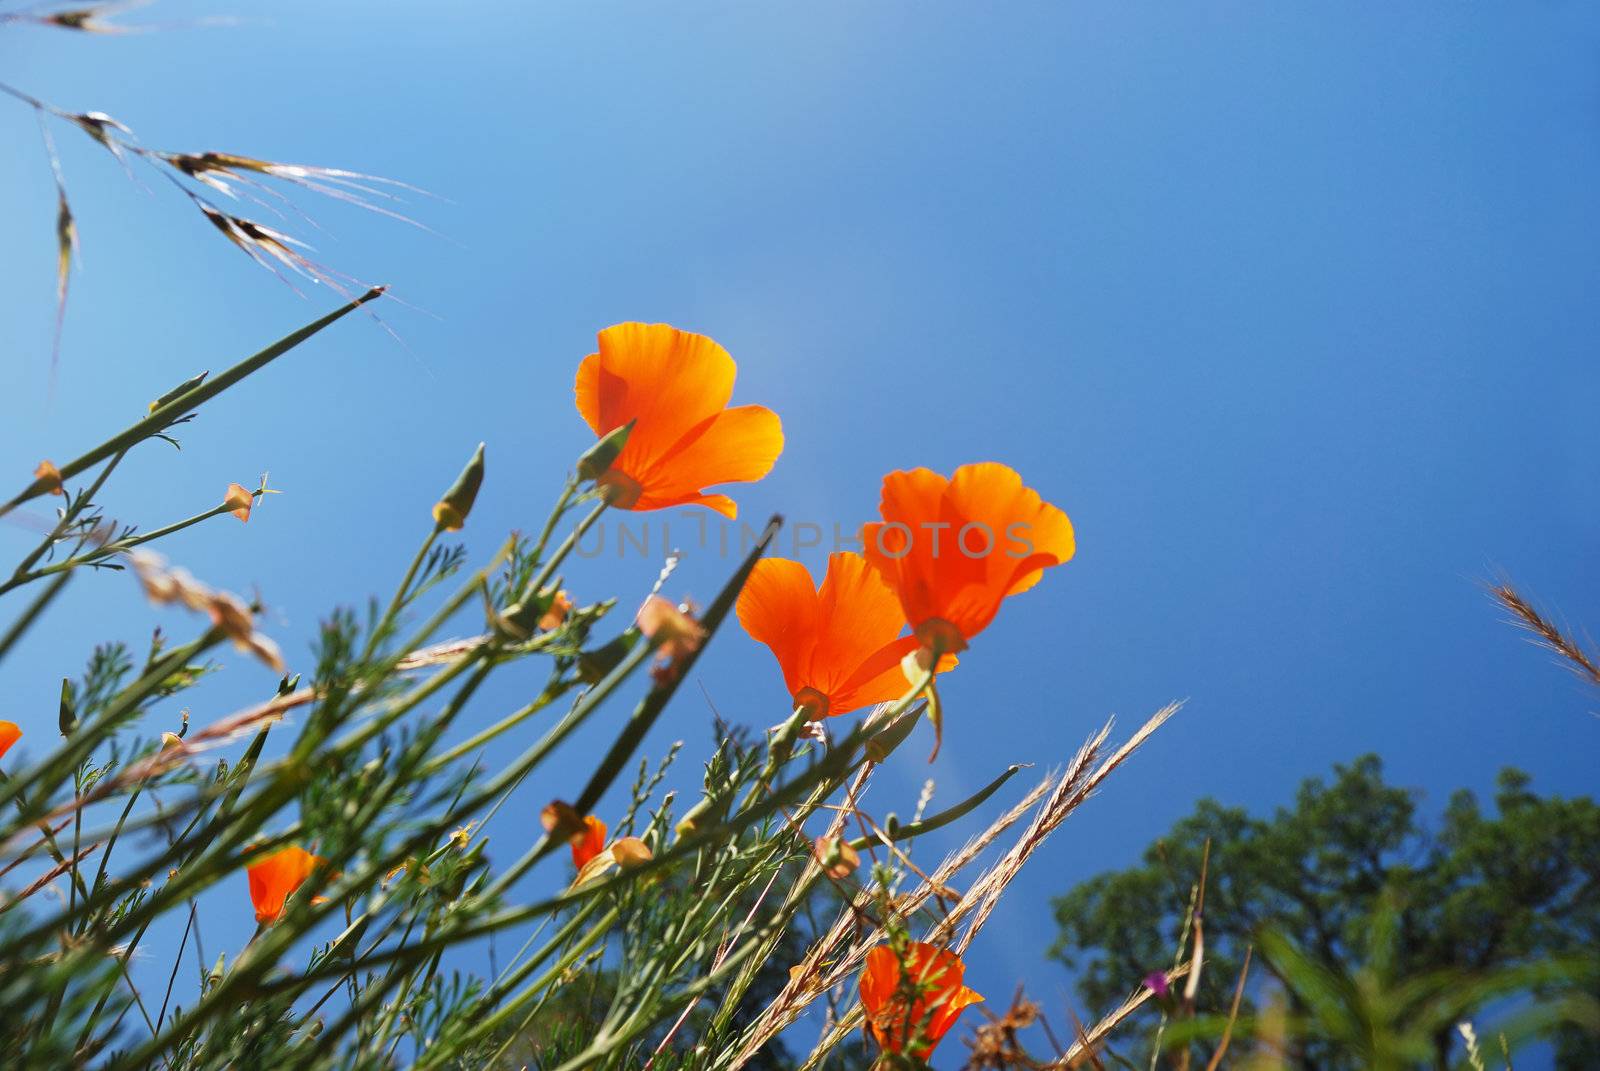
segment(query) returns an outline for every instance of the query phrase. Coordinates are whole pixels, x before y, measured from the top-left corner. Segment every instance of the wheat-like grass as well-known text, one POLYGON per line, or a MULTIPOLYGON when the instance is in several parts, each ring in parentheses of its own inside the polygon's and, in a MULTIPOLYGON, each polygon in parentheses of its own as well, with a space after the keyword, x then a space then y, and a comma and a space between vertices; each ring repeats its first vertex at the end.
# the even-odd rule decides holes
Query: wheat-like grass
MULTIPOLYGON (((932 899, 949 894, 951 879, 1006 830, 1032 809, 1035 816, 1010 850, 975 881, 925 937, 928 943, 948 944, 960 955, 988 919, 1002 893, 1042 843, 1093 793, 1097 787, 1183 705, 1176 701, 1155 713, 1117 751, 1099 761, 1114 723, 1109 721, 1082 745, 1062 773, 1045 778, 1026 798, 948 858, 911 893, 895 898, 894 909, 909 918, 932 899), (966 930, 956 939, 957 924, 970 916, 966 930)), ((761 1015, 730 1066, 739 1069, 771 1038, 796 1020, 805 1007, 858 972, 869 950, 883 939, 881 927, 862 924, 872 896, 864 892, 844 911, 826 935, 814 945, 788 985, 761 1015)), ((823 1034, 801 1069, 810 1071, 862 1021, 859 1003, 824 1026, 823 1034)), ((1173 977, 1188 973, 1186 964, 1173 977)))
POLYGON ((1555 654, 1566 661, 1570 668, 1589 683, 1600 686, 1600 666, 1584 648, 1544 615, 1506 580, 1488 585, 1489 592, 1496 602, 1511 614, 1511 624, 1530 632, 1530 642, 1555 654))

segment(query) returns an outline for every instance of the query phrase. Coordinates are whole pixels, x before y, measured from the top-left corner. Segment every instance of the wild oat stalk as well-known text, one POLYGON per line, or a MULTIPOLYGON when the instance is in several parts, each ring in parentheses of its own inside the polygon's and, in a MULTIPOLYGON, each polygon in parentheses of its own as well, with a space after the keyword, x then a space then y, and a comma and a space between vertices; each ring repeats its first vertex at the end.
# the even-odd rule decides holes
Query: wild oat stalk
MULTIPOLYGON (((421 224, 400 211, 409 195, 426 195, 425 191, 394 180, 344 169, 273 161, 225 151, 182 152, 143 145, 127 124, 101 110, 78 111, 60 107, 16 86, 0 81, 0 94, 32 110, 39 122, 45 158, 55 184, 56 304, 51 366, 53 374, 59 358, 71 273, 79 260, 79 226, 68 196, 66 180, 51 124, 79 133, 107 151, 130 179, 135 179, 134 163, 146 165, 162 187, 175 190, 216 233, 300 294, 295 281, 325 286, 342 297, 352 298, 370 285, 314 259, 312 246, 293 232, 300 228, 321 229, 283 190, 302 190, 422 228, 421 224)), ((113 21, 118 12, 139 4, 114 2, 47 10, 0 12, 0 33, 28 24, 104 36, 157 29, 153 24, 134 26, 113 21)))
POLYGON ((1564 660, 1579 677, 1591 684, 1600 686, 1600 664, 1575 640, 1541 613, 1507 581, 1486 585, 1494 600, 1511 614, 1511 623, 1531 634, 1530 642, 1555 654, 1564 660))

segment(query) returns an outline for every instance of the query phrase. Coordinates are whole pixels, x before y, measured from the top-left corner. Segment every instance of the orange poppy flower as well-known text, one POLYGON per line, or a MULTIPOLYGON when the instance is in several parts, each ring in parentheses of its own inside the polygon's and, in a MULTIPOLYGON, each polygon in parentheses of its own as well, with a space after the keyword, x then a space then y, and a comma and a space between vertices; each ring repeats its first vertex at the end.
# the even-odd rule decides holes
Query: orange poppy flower
POLYGON ((281 917, 288 897, 303 884, 312 873, 324 860, 296 846, 288 846, 270 853, 248 865, 247 872, 250 894, 258 923, 274 923, 281 917))
POLYGON ((900 636, 906 622, 895 594, 859 554, 830 554, 827 573, 819 590, 803 564, 778 557, 758 560, 738 598, 735 612, 748 635, 769 647, 778 661, 796 707, 807 706, 813 719, 841 715, 865 706, 898 699, 909 687, 900 666, 902 659, 919 645, 915 636, 900 636))
POLYGON ((19 726, 12 722, 0 720, 0 758, 21 738, 22 734, 19 726))
POLYGON ((728 408, 736 373, 736 363, 722 347, 709 338, 661 324, 623 323, 598 332, 599 349, 581 362, 574 385, 578 410, 597 436, 604 436, 632 421, 636 422, 621 453, 597 481, 615 507, 632 510, 651 510, 698 503, 734 519, 737 504, 724 495, 703 493, 708 485, 759 480, 769 472, 784 447, 780 419, 770 410, 757 404, 728 408))
POLYGON ((869 1031, 886 1052, 902 1053, 913 1040, 919 1043, 910 1049, 912 1055, 924 1062, 967 1005, 981 1002, 985 998, 963 985, 964 965, 954 953, 927 943, 910 942, 904 964, 917 988, 915 999, 907 1007, 907 993, 902 987, 902 966, 894 950, 885 944, 873 948, 867 955, 860 983, 860 997, 869 1031))
POLYGON ((582 819, 583 829, 571 836, 570 845, 574 865, 581 871, 584 866, 604 849, 608 828, 605 822, 590 814, 582 819))
POLYGON ((1066 514, 1023 485, 1019 474, 1005 465, 991 462, 960 466, 950 479, 924 468, 892 472, 884 480, 879 512, 884 520, 865 525, 862 535, 865 556, 898 596, 901 607, 923 649, 936 647, 943 652, 960 651, 993 620, 1003 599, 1034 586, 1044 569, 1070 560, 1075 550, 1074 530, 1066 514))

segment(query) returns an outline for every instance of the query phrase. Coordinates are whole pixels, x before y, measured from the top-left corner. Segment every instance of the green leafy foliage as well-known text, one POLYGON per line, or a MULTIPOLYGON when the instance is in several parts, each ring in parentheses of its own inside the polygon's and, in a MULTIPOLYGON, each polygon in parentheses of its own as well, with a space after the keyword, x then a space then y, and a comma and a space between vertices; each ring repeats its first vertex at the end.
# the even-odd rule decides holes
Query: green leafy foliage
POLYGON ((1293 1058, 1301 1068, 1451 1066, 1459 1018, 1529 1002, 1543 1009, 1543 1022, 1517 1024, 1517 1035, 1554 1037, 1563 1069, 1600 1064, 1600 1040, 1589 1030, 1583 997, 1600 993, 1594 950, 1600 947, 1600 808, 1591 798, 1540 797, 1525 774, 1508 768, 1500 777, 1492 811, 1486 811, 1472 791, 1457 792, 1435 826, 1423 821, 1416 792, 1385 783, 1379 758, 1366 756, 1302 785, 1293 804, 1264 819, 1208 798, 1147 851, 1140 866, 1095 877, 1054 901, 1059 933, 1052 954, 1079 973, 1079 993, 1093 1011, 1103 1013, 1118 1004, 1149 972, 1170 963, 1179 944, 1185 906, 1208 840, 1210 857, 1204 916, 1206 961, 1197 1005, 1226 1010, 1247 946, 1258 942, 1266 966, 1288 993, 1301 1027, 1293 1058), (1580 998, 1559 1016, 1548 1013, 1568 997, 1580 998))

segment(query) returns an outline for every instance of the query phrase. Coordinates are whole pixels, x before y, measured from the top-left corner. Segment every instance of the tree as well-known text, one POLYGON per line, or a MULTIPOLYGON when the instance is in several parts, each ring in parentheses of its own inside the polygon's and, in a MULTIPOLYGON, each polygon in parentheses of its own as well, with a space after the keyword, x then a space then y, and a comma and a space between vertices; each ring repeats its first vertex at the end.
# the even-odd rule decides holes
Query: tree
MULTIPOLYGON (((1317 999, 1304 991, 1308 969, 1336 979, 1372 978, 1373 927, 1383 929, 1381 975, 1387 984, 1442 985, 1442 992, 1482 994, 1458 1009, 1464 1014, 1483 1010, 1515 979, 1535 1010, 1555 1008, 1557 997, 1594 998, 1600 975, 1592 966, 1575 978, 1568 964, 1596 961, 1600 943, 1600 807, 1590 798, 1539 797, 1524 772, 1503 770, 1491 815, 1468 790, 1455 793, 1435 829, 1419 819, 1417 792, 1384 783, 1380 759, 1372 754, 1335 769, 1332 781, 1305 780, 1293 804, 1264 819, 1208 798, 1146 851, 1142 866, 1098 876, 1055 899, 1060 932, 1051 955, 1079 972, 1078 991, 1093 1012, 1104 1015, 1153 970, 1172 964, 1206 842, 1211 846, 1204 918, 1206 964, 1197 1001, 1200 1008, 1226 1009, 1248 945, 1266 941, 1264 964, 1282 986, 1299 1021, 1316 1023, 1317 999)), ((1600 1067, 1600 1040, 1563 1016, 1546 1016, 1538 1032, 1555 1040, 1560 1068, 1600 1067)), ((1292 1060, 1305 1069, 1368 1067, 1369 1062, 1323 1029, 1306 1029, 1297 1038, 1292 1060)), ((1450 1067, 1454 1018, 1428 1023, 1431 1057, 1406 1066, 1450 1067)))

